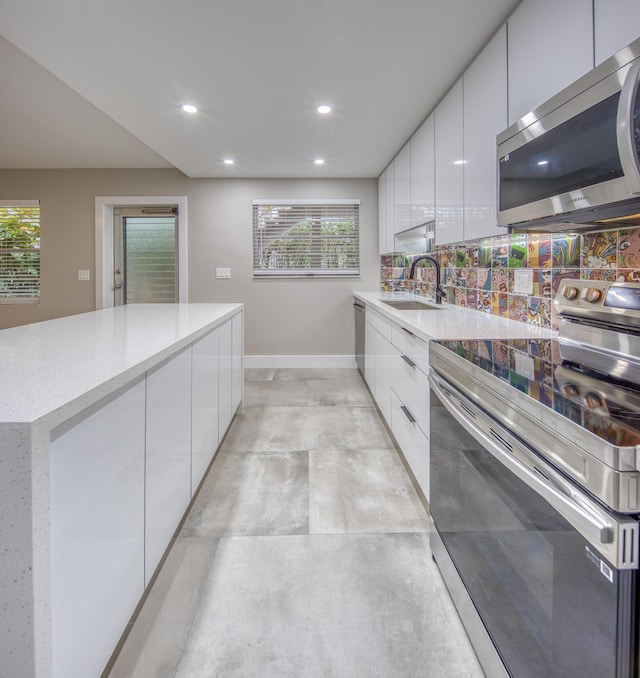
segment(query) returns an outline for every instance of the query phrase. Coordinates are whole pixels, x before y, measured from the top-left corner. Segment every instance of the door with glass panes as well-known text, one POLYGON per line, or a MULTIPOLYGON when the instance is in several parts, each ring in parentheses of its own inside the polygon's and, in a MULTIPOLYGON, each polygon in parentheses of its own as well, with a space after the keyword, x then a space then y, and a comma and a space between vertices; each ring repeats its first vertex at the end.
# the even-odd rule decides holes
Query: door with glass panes
POLYGON ((113 283, 114 305, 134 303, 175 303, 179 300, 178 281, 178 215, 176 206, 156 207, 114 208, 114 278, 113 283))

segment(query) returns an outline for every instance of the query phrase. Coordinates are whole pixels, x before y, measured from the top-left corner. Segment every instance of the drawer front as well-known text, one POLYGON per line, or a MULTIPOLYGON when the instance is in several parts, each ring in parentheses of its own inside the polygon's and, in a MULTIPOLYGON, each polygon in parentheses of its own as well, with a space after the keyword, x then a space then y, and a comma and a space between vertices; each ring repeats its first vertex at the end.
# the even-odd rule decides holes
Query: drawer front
POLYGON ((428 374, 429 368, 429 360, 428 343, 407 331, 397 326, 393 328, 391 341, 398 349, 403 354, 415 363, 424 374, 428 374))
POLYGON ((391 394, 391 426, 393 434, 425 497, 429 501, 429 441, 415 421, 411 422, 406 413, 402 408, 403 404, 392 389, 391 394))
POLYGON ((366 321, 370 323, 387 341, 392 342, 392 325, 368 306, 367 305, 365 315, 366 321))
POLYGON ((430 391, 428 378, 406 355, 395 354, 392 387, 403 405, 405 405, 416 420, 424 435, 429 438, 430 406, 430 391))

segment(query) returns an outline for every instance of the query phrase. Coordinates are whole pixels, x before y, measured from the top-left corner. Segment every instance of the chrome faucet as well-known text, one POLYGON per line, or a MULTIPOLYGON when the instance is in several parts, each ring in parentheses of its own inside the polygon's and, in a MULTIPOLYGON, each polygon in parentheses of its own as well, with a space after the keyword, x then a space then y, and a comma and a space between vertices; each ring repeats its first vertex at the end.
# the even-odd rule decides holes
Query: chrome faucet
POLYGON ((442 304, 442 299, 446 294, 441 286, 441 271, 439 262, 436 257, 426 254, 418 256, 414 259, 411 265, 409 275, 409 279, 413 281, 416 264, 420 261, 426 260, 432 263, 436 270, 436 279, 435 302, 437 304, 442 304))

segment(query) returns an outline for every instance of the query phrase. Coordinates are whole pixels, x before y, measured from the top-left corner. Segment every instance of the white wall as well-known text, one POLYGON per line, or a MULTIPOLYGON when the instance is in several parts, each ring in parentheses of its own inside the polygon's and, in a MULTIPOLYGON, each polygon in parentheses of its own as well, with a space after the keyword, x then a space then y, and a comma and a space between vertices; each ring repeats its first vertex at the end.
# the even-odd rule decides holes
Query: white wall
POLYGON ((379 258, 377 254, 377 183, 375 179, 343 180, 236 180, 190 179, 176 170, 0 170, 0 199, 40 199, 42 231, 42 297, 40 306, 0 306, 0 328, 94 310, 94 199, 96 195, 186 195, 188 203, 189 300, 193 302, 241 302, 245 304, 245 351, 247 355, 353 355, 352 290, 374 290, 379 286, 379 258), (258 198, 333 198, 360 198, 360 239, 361 275, 358 279, 313 280, 254 280, 252 274, 252 200, 258 198), (215 267, 231 267, 231 280, 215 280, 215 267), (91 283, 77 281, 77 269, 91 269, 91 283))

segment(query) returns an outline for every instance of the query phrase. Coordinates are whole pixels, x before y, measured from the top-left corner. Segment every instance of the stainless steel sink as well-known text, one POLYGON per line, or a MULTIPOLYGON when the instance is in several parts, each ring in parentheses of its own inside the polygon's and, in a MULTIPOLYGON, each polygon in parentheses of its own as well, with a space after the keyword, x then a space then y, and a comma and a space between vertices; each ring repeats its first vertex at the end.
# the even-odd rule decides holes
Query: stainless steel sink
POLYGON ((433 305, 429 305, 418 301, 406 300, 388 300, 380 299, 381 302, 399 310, 420 310, 427 311, 442 310, 442 307, 433 305))

